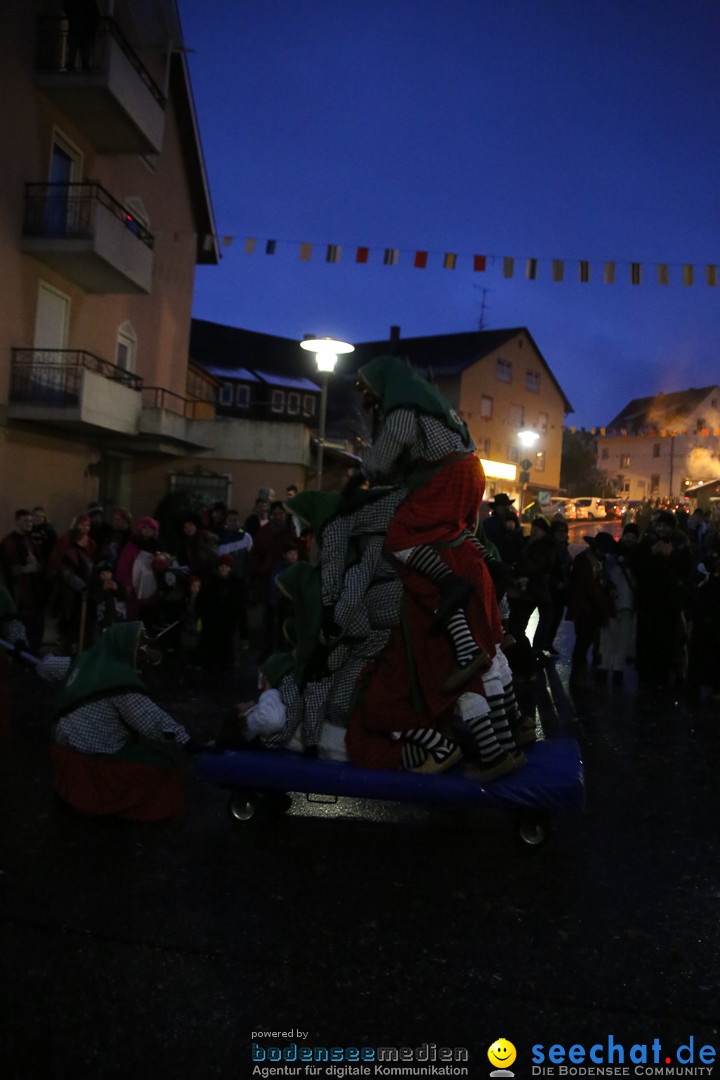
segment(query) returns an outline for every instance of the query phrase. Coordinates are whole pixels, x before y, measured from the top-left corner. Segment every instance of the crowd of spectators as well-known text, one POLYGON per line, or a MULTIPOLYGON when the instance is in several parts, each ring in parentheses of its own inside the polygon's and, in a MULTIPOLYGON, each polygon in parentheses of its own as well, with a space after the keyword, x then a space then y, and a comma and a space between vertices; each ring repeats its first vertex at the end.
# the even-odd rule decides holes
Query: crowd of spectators
POLYGON ((582 537, 583 549, 571 554, 568 522, 559 514, 551 520, 539 513, 533 520, 525 537, 511 498, 501 493, 490 504, 490 514, 481 525, 481 533, 509 570, 498 593, 507 629, 516 642, 509 654, 516 679, 533 680, 539 666, 557 657, 556 636, 564 619, 574 624, 570 686, 577 691, 609 682, 623 687, 628 666, 635 668, 641 693, 683 688, 691 698, 698 698, 706 689, 714 701, 720 702, 720 674, 714 661, 720 641, 720 518, 714 511, 673 509, 649 502, 621 523, 617 538, 608 528, 582 537), (531 641, 526 633, 534 612, 538 617, 531 641))
MULTIPOLYGON (((64 533, 53 528, 42 506, 16 511, 13 529, 0 541, 0 577, 15 604, 30 650, 37 655, 51 626, 55 633, 54 649, 72 657, 90 645, 114 623, 141 619, 154 634, 166 633, 165 646, 179 650, 185 663, 205 668, 232 665, 238 651, 249 647, 248 609, 257 604, 263 617, 261 649, 268 654, 276 646, 279 632, 275 578, 283 566, 307 554, 295 522, 270 487, 261 489, 253 506, 243 513, 219 501, 198 513, 183 513, 163 532, 157 518, 147 515, 134 519, 126 508, 118 507, 108 512, 95 501, 78 514, 64 533)), ((288 485, 288 497, 296 492, 295 485, 288 485)))

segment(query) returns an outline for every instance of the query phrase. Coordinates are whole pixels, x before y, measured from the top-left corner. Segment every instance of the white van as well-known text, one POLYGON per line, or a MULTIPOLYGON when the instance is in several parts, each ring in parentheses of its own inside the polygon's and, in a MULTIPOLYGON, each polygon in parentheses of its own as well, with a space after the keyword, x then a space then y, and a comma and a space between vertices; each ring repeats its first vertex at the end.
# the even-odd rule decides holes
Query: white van
POLYGON ((605 505, 600 497, 585 497, 574 500, 576 511, 576 518, 593 520, 598 519, 604 519, 607 515, 607 511, 605 505))

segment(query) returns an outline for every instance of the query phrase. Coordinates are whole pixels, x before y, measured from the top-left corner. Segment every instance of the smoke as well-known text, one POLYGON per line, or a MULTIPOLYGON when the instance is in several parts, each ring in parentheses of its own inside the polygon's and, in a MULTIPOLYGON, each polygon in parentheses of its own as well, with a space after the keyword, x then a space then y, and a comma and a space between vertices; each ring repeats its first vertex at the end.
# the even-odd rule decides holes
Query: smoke
POLYGON ((714 454, 702 447, 695 447, 687 454, 686 463, 689 477, 694 481, 708 480, 720 477, 720 455, 714 454))

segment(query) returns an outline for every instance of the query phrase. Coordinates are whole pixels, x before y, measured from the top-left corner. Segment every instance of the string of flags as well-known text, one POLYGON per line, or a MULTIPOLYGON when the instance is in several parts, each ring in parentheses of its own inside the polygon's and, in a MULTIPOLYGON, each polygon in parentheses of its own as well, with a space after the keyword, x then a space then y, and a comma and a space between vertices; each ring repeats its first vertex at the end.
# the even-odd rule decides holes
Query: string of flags
MULTIPOLYGON (((616 435, 638 437, 651 437, 656 438, 675 437, 681 435, 691 435, 705 437, 720 437, 720 428, 711 429, 707 428, 699 429, 651 429, 640 431, 630 431, 626 429, 606 428, 589 428, 589 433, 593 436, 597 435, 602 437, 616 435)), ((576 427, 570 427, 570 433, 576 434, 576 427)))
MULTIPOLYGON (((446 252, 441 253, 424 250, 411 251, 394 248, 371 249, 367 246, 355 246, 344 254, 356 264, 381 263, 386 266, 398 266, 402 262, 417 269, 425 269, 432 265, 451 270, 470 266, 473 272, 485 272, 489 267, 500 266, 503 279, 512 279, 522 272, 523 260, 508 256, 446 252)), ((553 259, 543 261, 533 257, 524 259, 524 278, 537 281, 548 262, 550 280, 558 283, 566 281, 566 269, 574 264, 579 283, 590 283, 593 274, 601 274, 601 280, 606 284, 616 284, 621 270, 631 285, 641 285, 649 269, 648 263, 632 262, 553 259)), ((340 263, 343 255, 342 245, 273 240, 259 241, 254 237, 246 237, 244 244, 244 253, 253 254, 263 250, 266 256, 278 254, 278 246, 299 248, 299 261, 306 262, 319 258, 328 263, 340 263)), ((677 279, 685 286, 691 286, 703 278, 707 286, 718 286, 718 264, 682 264, 656 263, 655 268, 657 285, 666 286, 677 279)), ((227 248, 234 242, 235 236, 223 236, 222 242, 227 248)))

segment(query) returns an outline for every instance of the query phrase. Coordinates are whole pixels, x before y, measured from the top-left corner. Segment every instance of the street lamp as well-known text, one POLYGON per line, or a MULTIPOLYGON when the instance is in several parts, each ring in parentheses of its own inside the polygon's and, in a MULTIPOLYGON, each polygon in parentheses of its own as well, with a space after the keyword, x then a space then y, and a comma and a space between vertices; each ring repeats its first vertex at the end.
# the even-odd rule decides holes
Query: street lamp
MULTIPOLYGON (((520 464, 520 470, 519 478, 521 482, 521 489, 520 502, 518 516, 522 518, 523 507, 527 483, 529 482, 529 470, 532 463, 527 457, 520 464)), ((529 452, 539 439, 538 433, 521 425, 521 428, 517 435, 518 440, 526 452, 529 452)))
POLYGON ((339 355, 350 353, 354 351, 354 345, 328 337, 319 338, 309 335, 299 344, 302 348, 315 354, 316 364, 321 380, 321 396, 317 459, 316 490, 322 490, 323 463, 327 405, 327 391, 329 375, 334 371, 339 355))

